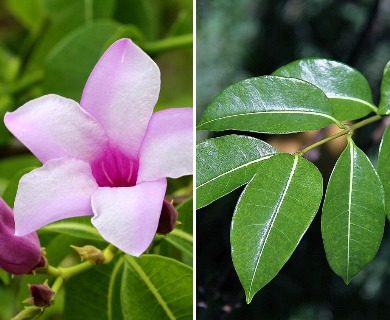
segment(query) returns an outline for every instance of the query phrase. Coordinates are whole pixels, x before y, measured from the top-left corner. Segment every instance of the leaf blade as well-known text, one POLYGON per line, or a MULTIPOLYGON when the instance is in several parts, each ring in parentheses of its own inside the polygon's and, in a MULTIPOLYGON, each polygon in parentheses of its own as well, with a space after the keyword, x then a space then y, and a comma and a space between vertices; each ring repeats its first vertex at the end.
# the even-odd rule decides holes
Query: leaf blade
POLYGON ((196 205, 198 209, 207 205, 237 188, 246 183, 252 178, 256 171, 258 163, 278 153, 278 151, 265 142, 251 137, 236 135, 230 135, 222 137, 204 140, 196 145, 196 162, 197 166, 196 183, 197 203, 196 205))
POLYGON ((318 209, 322 195, 322 178, 317 168, 312 164, 298 155, 279 154, 262 163, 255 176, 247 186, 241 195, 232 219, 231 236, 232 256, 234 265, 245 290, 248 304, 252 299, 254 294, 270 281, 275 276, 290 257, 313 219, 318 209))
POLYGON ((202 116, 198 126, 198 130, 207 130, 220 131, 229 129, 269 133, 287 133, 308 131, 322 128, 334 123, 340 124, 333 117, 333 112, 330 101, 320 89, 310 83, 297 79, 272 76, 263 76, 244 80, 233 84, 219 93, 207 107, 202 116))
POLYGON ((383 76, 381 84, 380 92, 381 94, 379 106, 379 114, 385 115, 389 115, 390 113, 390 60, 386 65, 384 69, 383 76))
POLYGON ((54 232, 62 234, 68 235, 79 238, 94 240, 101 241, 105 241, 100 234, 96 229, 91 223, 89 217, 78 217, 76 218, 72 218, 59 221, 50 224, 45 226, 46 227, 41 228, 41 232, 54 232))
POLYGON ((332 102, 333 109, 335 118, 341 121, 358 119, 372 112, 377 110, 372 100, 372 94, 368 82, 360 72, 345 64, 333 60, 313 58, 308 58, 295 61, 281 67, 274 72, 273 75, 296 78, 304 80, 320 88, 328 97, 332 102))
POLYGON ((125 319, 140 319, 154 318, 163 319, 192 319, 192 268, 189 267, 175 260, 155 255, 144 255, 137 259, 129 256, 125 256, 125 267, 123 276, 121 292, 122 310, 125 319))
POLYGON ((384 191, 385 203, 385 208, 388 219, 390 219, 390 165, 389 167, 390 159, 390 127, 388 126, 385 131, 383 135, 379 149, 378 160, 377 166, 378 174, 382 183, 384 191))
POLYGON ((385 218, 382 187, 378 175, 366 155, 350 139, 346 149, 342 153, 335 166, 328 184, 323 207, 322 222, 322 235, 328 263, 335 273, 339 275, 348 284, 354 276, 360 272, 374 257, 379 247, 382 238, 385 218))

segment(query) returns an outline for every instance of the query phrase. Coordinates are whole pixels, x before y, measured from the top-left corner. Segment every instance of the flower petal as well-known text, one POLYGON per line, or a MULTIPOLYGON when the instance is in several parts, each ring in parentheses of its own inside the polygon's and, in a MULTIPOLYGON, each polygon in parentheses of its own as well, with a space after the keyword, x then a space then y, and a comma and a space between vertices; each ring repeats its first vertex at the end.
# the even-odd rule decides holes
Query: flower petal
POLYGON ((104 54, 100 59, 93 70, 85 86, 81 101, 81 106, 98 120, 104 128, 110 140, 111 145, 117 147, 129 157, 133 159, 137 159, 139 147, 146 130, 148 122, 158 98, 160 85, 160 70, 150 57, 138 47, 130 39, 121 39, 114 43, 104 54))
POLYGON ((75 159, 57 159, 48 161, 40 168, 36 169, 25 175, 20 179, 18 190, 15 201, 14 213, 15 219, 15 235, 22 236, 32 232, 47 224, 61 219, 79 216, 92 215, 91 202, 91 196, 98 186, 91 172, 89 164, 83 161, 75 159))
POLYGON ((106 240, 128 254, 135 256, 141 255, 149 246, 153 239, 157 229, 167 184, 166 179, 161 179, 156 181, 142 183, 133 187, 123 188, 99 188, 92 197, 92 207, 95 215, 92 219, 92 223, 106 240))
POLYGON ((176 178, 185 175, 192 174, 193 170, 193 108, 174 108, 164 110, 154 113, 149 124, 140 152, 140 165, 138 175, 138 181, 149 181, 164 177, 176 178))
POLYGON ((98 157, 106 148, 107 144, 107 139, 103 129, 95 119, 84 111, 75 101, 51 94, 30 101, 12 113, 7 113, 4 120, 7 127, 19 140, 37 156, 40 161, 45 162, 51 159, 66 157, 77 158, 82 160, 91 161, 94 157, 98 157))

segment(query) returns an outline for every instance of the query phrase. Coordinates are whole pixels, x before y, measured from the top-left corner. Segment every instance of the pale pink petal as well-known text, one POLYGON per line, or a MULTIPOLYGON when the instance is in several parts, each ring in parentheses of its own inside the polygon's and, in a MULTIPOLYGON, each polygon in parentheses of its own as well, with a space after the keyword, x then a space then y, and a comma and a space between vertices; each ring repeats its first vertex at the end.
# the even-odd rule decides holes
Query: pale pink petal
POLYGON ((81 101, 81 106, 98 120, 104 128, 110 140, 111 145, 118 148, 130 158, 137 159, 139 147, 159 94, 160 82, 160 70, 150 57, 138 47, 130 39, 121 39, 114 43, 104 54, 100 59, 93 70, 85 86, 81 101))
POLYGON ((40 161, 45 162, 51 159, 66 157, 76 158, 87 161, 91 161, 105 150, 107 145, 107 140, 104 130, 96 120, 88 114, 73 100, 64 98, 57 95, 51 94, 30 101, 12 113, 7 113, 4 118, 5 124, 10 131, 28 148, 35 154, 40 161))
POLYGON ((73 159, 57 159, 55 160, 50 160, 41 167, 32 171, 21 178, 16 196, 14 209, 15 223, 15 234, 19 236, 25 235, 37 230, 43 226, 50 223, 61 219, 80 216, 92 215, 91 202, 91 195, 99 188, 91 172, 89 164, 81 160, 73 159))
POLYGON ((140 152, 140 163, 138 175, 138 181, 149 181, 164 177, 176 178, 185 175, 193 174, 193 108, 173 108, 154 113, 149 124, 140 152))
POLYGON ((94 214, 92 221, 93 225, 97 228, 103 238, 125 252, 133 256, 139 256, 148 248, 153 239, 157 229, 166 188, 166 178, 151 182, 144 182, 133 187, 119 188, 99 188, 92 197, 92 206, 94 214))

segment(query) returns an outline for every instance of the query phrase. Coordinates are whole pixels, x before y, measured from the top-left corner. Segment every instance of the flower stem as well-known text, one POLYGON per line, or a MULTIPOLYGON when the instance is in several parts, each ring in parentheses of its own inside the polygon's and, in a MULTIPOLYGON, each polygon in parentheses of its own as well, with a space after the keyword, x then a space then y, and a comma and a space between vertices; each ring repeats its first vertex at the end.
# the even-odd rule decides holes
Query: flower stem
POLYGON ((344 135, 348 134, 352 134, 354 130, 376 121, 380 120, 383 117, 380 115, 376 115, 361 121, 349 126, 346 126, 346 128, 338 133, 331 136, 323 139, 305 148, 298 152, 301 156, 302 155, 311 150, 319 146, 344 135))
POLYGON ((142 46, 144 50, 150 54, 155 54, 172 50, 181 48, 192 47, 193 39, 193 35, 191 34, 184 34, 186 35, 182 35, 151 42, 147 42, 142 46))
POLYGON ((60 277, 57 278, 51 288, 54 293, 57 293, 60 289, 62 286, 64 282, 64 278, 60 276, 60 277))
MULTIPOLYGON (((63 268, 59 267, 58 269, 60 272, 63 279, 66 280, 95 266, 95 265, 89 262, 88 260, 77 265, 71 267, 63 268)), ((115 248, 113 245, 109 244, 103 251, 103 252, 105 259, 105 264, 111 262, 115 255, 115 248)))

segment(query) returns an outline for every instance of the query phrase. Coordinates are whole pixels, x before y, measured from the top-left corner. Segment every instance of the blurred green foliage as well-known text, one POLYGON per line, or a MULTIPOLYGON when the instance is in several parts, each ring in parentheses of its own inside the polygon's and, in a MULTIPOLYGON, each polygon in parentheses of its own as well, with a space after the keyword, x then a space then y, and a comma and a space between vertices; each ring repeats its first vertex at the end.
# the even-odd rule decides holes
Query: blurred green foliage
MULTIPOLYGON (((192 92, 193 54, 192 50, 193 0, 0 0, 0 119, 8 111, 12 111, 28 101, 48 93, 54 93, 79 101, 85 83, 93 67, 106 48, 119 38, 129 37, 149 54, 160 67, 162 80, 160 97, 155 110, 171 107, 192 107, 192 92)), ((40 162, 9 134, 1 120, 0 123, 0 196, 4 196, 12 207, 20 174, 34 167, 40 166, 40 162)), ((102 248, 107 244, 100 241, 95 242, 77 237, 66 232, 62 234, 52 230, 43 230, 39 234, 42 246, 46 247, 48 258, 52 265, 68 266, 79 262, 79 258, 69 247, 70 243, 78 246, 89 244, 102 248)), ((39 283, 45 280, 46 276, 34 276, 16 277, 10 281, 8 274, 0 271, 0 320, 8 320, 23 307, 22 301, 29 296, 27 283, 39 283)), ((71 312, 84 307, 78 303, 86 299, 84 290, 78 290, 70 300, 62 289, 54 306, 47 309, 42 319, 63 319, 65 299, 71 301, 65 312, 71 312), (75 310, 74 302, 79 305, 75 310)), ((157 245, 153 250, 169 256, 174 249, 176 258, 192 265, 192 259, 165 240, 161 240, 162 246, 157 245)), ((173 194, 180 189, 191 190, 191 179, 186 177, 170 181, 169 192, 173 194)), ((181 218, 192 222, 192 211, 185 210, 181 218)), ((80 274, 77 280, 87 284, 89 280, 80 274)), ((104 268, 96 273, 100 280, 99 272, 107 276, 104 268)), ((112 270, 114 264, 106 268, 112 270)), ((192 233, 192 224, 188 231, 192 233)), ((72 282, 77 286, 77 281, 72 282)))

